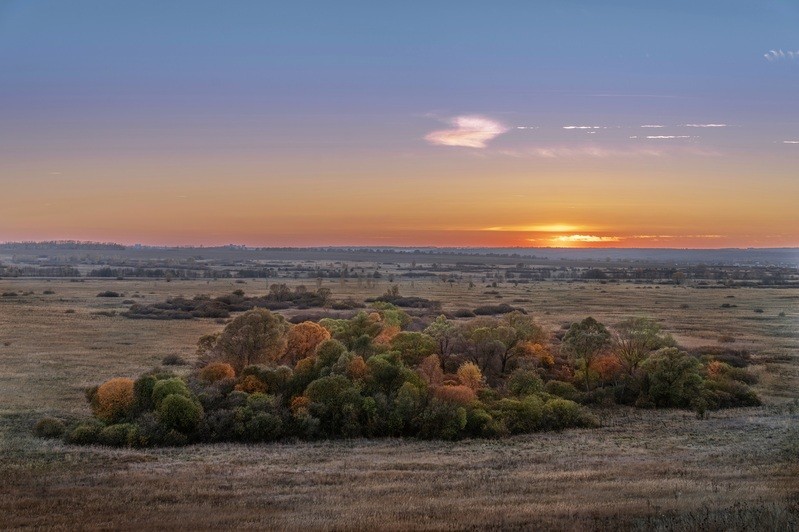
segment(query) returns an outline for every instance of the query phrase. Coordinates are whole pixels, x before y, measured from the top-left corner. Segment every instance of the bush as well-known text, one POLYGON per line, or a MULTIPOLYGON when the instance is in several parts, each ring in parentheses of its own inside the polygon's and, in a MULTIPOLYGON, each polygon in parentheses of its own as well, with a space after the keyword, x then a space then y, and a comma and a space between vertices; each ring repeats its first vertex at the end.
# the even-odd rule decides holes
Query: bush
POLYGON ((558 398, 548 400, 544 406, 544 426, 549 429, 558 430, 571 427, 590 427, 599 425, 597 420, 585 412, 581 406, 572 401, 558 398))
POLYGON ((543 383, 539 375, 534 370, 519 368, 512 373, 507 384, 508 390, 512 395, 519 396, 525 396, 539 393, 543 391, 544 387, 543 383))
POLYGON ((510 434, 525 434, 540 430, 543 424, 543 402, 538 396, 533 395, 518 399, 502 399, 497 403, 496 408, 495 417, 501 419, 510 434))
POLYGON ((47 438, 57 438, 63 435, 65 431, 65 425, 63 421, 57 418, 51 417, 46 417, 39 420, 34 427, 34 432, 38 437, 47 438))
POLYGON ((254 415, 246 424, 245 440, 259 442, 273 441, 279 439, 282 435, 282 422, 280 417, 269 413, 261 412, 254 415))
POLYGON ((434 396, 440 401, 463 406, 467 405, 476 400, 477 397, 475 391, 470 387, 463 385, 447 385, 434 388, 434 396))
POLYGON ((187 363, 181 356, 174 354, 165 356, 162 360, 162 365, 167 366, 182 365, 186 365, 187 363))
POLYGON ((184 434, 193 432, 197 427, 202 417, 203 413, 202 407, 194 401, 183 395, 175 394, 170 394, 162 400, 158 409, 158 416, 161 423, 166 427, 170 429, 176 430, 184 434))
POLYGON ((573 384, 563 381, 553 380, 547 382, 544 387, 544 391, 549 394, 557 396, 570 401, 579 401, 582 395, 573 384))
POLYGON ((182 379, 176 377, 161 380, 157 380, 153 386, 152 397, 153 406, 158 409, 165 398, 171 395, 179 395, 190 399, 192 395, 186 384, 182 379))
POLYGON ((110 291, 104 291, 99 293, 98 293, 96 297, 102 297, 113 298, 120 297, 120 295, 118 292, 110 291))
POLYGON ((697 359, 675 348, 665 348, 654 353, 642 363, 641 368, 645 374, 644 391, 656 406, 664 407, 690 408, 694 398, 699 397, 702 383, 702 378, 700 374, 700 365, 697 359))
POLYGON ((202 381, 209 383, 213 383, 225 379, 233 379, 236 375, 234 368, 229 364, 221 362, 213 362, 200 369, 199 376, 202 381))
POLYGON ((101 422, 92 419, 79 423, 66 433, 66 442, 72 444, 79 444, 84 445, 97 443, 99 435, 104 426, 101 422))
POLYGON ((134 403, 134 380, 126 378, 114 378, 100 385, 92 396, 91 402, 94 415, 101 420, 111 423, 125 418, 130 414, 134 403))
POLYGON ((420 415, 420 434, 421 438, 434 439, 454 440, 460 438, 467 423, 467 412, 465 408, 453 403, 434 398, 420 415))
POLYGON ((131 445, 136 431, 136 425, 129 423, 121 423, 108 426, 102 429, 98 435, 98 442, 104 445, 119 447, 131 445))

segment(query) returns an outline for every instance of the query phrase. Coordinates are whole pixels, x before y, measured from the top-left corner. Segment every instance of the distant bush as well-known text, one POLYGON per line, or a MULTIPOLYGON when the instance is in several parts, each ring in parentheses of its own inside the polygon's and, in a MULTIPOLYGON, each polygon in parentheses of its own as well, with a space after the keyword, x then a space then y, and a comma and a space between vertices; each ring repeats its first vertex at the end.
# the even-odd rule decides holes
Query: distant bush
POLYGON ((169 428, 185 434, 191 432, 197 428, 203 414, 202 408, 198 403, 183 395, 176 394, 172 394, 165 397, 158 407, 158 411, 159 420, 163 425, 169 428))
POLYGON ((96 297, 100 297, 113 298, 121 297, 121 294, 117 292, 113 291, 104 291, 99 293, 98 293, 96 297))
POLYGON ((178 395, 189 398, 192 394, 183 379, 176 377, 165 379, 157 380, 152 387, 152 403, 155 408, 159 408, 161 403, 170 395, 178 395))
POLYGON ((513 307, 504 303, 497 305, 486 305, 478 307, 473 310, 474 314, 478 316, 488 315, 507 314, 517 311, 526 314, 526 312, 523 308, 513 307))
POLYGON ((200 379, 209 383, 213 383, 225 379, 233 379, 236 375, 234 368, 229 364, 221 362, 212 362, 201 369, 199 373, 200 379))
POLYGON ((168 355, 163 358, 161 363, 165 366, 186 365, 187 363, 181 356, 174 354, 168 355))
POLYGON ((99 435, 104 427, 103 423, 97 420, 87 420, 76 425, 66 432, 66 436, 65 439, 67 443, 78 444, 84 444, 82 445, 98 443, 99 435))
POLYGON ((50 417, 46 417, 39 420, 34 427, 34 433, 38 436, 44 438, 57 438, 62 436, 66 429, 64 422, 58 418, 50 417))
POLYGON ((110 425, 104 428, 98 433, 97 438, 98 443, 105 445, 116 447, 129 446, 132 442, 132 438, 135 434, 136 430, 136 425, 129 423, 121 423, 119 424, 110 425))

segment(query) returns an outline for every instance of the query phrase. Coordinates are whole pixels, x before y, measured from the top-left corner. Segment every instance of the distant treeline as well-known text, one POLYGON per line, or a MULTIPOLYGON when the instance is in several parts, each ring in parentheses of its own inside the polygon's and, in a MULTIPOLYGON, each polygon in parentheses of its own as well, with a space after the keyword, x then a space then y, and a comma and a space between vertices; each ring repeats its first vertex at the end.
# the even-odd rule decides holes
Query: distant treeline
POLYGON ((37 242, 33 241, 9 242, 0 244, 0 247, 13 250, 50 250, 54 249, 71 250, 123 250, 127 247, 120 244, 105 242, 79 241, 69 240, 60 240, 58 241, 45 241, 37 242))
POLYGON ((53 266, 39 267, 27 266, 21 267, 0 265, 0 277, 81 277, 80 273, 76 268, 69 266, 53 266))

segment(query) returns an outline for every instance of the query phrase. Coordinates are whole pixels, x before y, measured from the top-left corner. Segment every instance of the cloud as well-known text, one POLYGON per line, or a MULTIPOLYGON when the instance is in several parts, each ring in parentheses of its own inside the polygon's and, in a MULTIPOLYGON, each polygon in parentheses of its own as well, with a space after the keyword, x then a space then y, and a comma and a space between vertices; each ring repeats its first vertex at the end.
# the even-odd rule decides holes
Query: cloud
POLYGON ((488 118, 475 115, 462 115, 449 120, 453 127, 449 129, 433 131, 424 137, 432 145, 480 148, 485 148, 487 143, 502 134, 508 131, 507 127, 501 123, 488 118))
POLYGON ((784 51, 781 49, 777 50, 771 50, 764 55, 764 57, 767 61, 772 62, 785 59, 792 60, 799 59, 799 50, 795 51, 784 51))
POLYGON ((645 124, 647 125, 642 125, 639 127, 644 128, 661 128, 665 127, 664 125, 654 124, 645 124))
POLYGON ((548 147, 534 147, 522 149, 508 150, 501 150, 499 153, 507 156, 520 158, 531 157, 548 159, 571 158, 598 158, 621 157, 660 156, 665 153, 661 150, 647 148, 626 150, 612 149, 595 146, 572 147, 558 146, 552 146, 548 147))
POLYGON ((799 140, 782 140, 783 144, 799 144, 799 140))
POLYGON ((728 127, 728 125, 726 124, 722 124, 711 123, 707 124, 684 124, 683 127, 702 128, 715 128, 728 127))
POLYGON ((615 236, 604 236, 588 235, 574 234, 572 235, 564 235, 551 238, 550 241, 560 243, 573 243, 577 242, 584 243, 609 242, 617 242, 621 241, 621 237, 615 236))
POLYGON ((607 127, 605 126, 580 126, 571 125, 567 126, 563 126, 562 129, 571 130, 588 130, 603 129, 607 129, 607 127))
POLYGON ((564 224, 544 224, 542 225, 500 226, 484 228, 483 231, 521 232, 544 232, 555 233, 575 231, 581 229, 577 226, 564 224))
POLYGON ((652 135, 644 137, 647 139, 681 139, 692 138, 691 136, 687 135, 652 135))
POLYGON ((712 239, 723 238, 724 235, 710 234, 698 234, 676 235, 672 235, 667 234, 663 235, 633 235, 628 237, 632 239, 651 240, 683 238, 708 239, 712 239))

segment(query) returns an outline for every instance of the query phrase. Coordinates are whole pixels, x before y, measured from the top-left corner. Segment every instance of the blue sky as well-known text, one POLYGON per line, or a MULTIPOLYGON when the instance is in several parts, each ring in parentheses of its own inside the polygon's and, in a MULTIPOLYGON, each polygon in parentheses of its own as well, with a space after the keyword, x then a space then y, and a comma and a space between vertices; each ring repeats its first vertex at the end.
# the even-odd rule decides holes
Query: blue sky
MULTIPOLYGON (((409 176, 386 173, 385 179, 450 178, 474 167, 478 155, 506 174, 557 175, 583 170, 588 181, 599 157, 606 174, 616 172, 630 178, 647 166, 631 155, 668 155, 671 168, 712 179, 729 172, 733 186, 748 179, 773 179, 777 188, 792 176, 799 151, 799 73, 799 1, 547 2, 151 2, 0 0, 0 159, 0 183, 23 190, 41 175, 72 175, 79 181, 103 180, 123 189, 154 174, 180 181, 189 168, 234 169, 228 179, 259 183, 359 175, 366 170, 379 181, 378 168, 404 166, 409 176), (482 117, 477 145, 457 130, 458 117, 482 117), (416 167, 396 160, 409 157, 422 161, 416 167), (536 158, 561 161, 542 168, 536 158), (455 129, 444 141, 434 134, 455 129), (712 162, 697 160, 700 155, 716 156, 712 162), (656 130, 641 130, 642 125, 662 125, 656 130)), ((18 227, 10 236, 35 233, 32 227, 18 227)))

